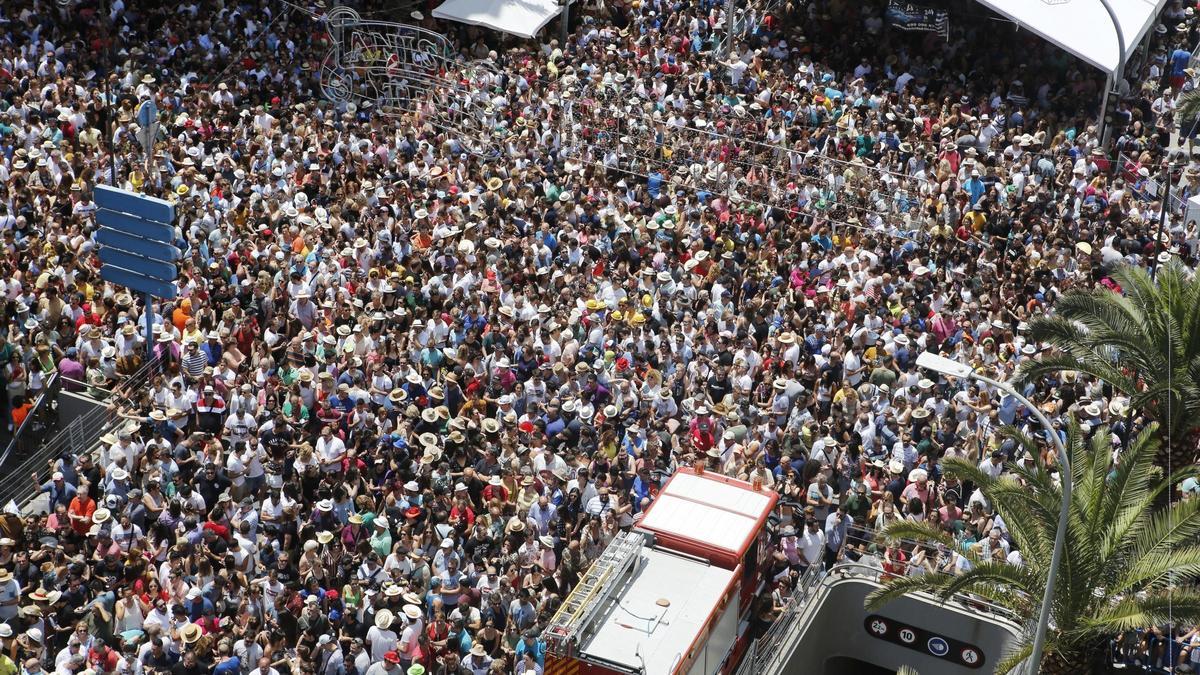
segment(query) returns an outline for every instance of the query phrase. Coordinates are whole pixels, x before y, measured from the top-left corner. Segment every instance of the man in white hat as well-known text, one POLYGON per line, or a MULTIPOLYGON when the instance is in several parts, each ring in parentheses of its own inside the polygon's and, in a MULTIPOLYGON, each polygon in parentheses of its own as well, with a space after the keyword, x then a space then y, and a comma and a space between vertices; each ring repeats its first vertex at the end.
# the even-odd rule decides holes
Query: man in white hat
POLYGON ((367 645, 373 661, 381 661, 387 652, 396 650, 399 639, 398 633, 391 629, 396 617, 390 609, 380 609, 375 613, 374 624, 368 631, 366 637, 367 645))

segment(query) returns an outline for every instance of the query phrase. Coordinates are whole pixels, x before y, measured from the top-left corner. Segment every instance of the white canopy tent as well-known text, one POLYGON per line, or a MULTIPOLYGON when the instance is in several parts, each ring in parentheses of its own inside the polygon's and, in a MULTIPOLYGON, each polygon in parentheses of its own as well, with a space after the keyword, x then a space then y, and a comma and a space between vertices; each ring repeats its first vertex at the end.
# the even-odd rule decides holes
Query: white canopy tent
POLYGON ((561 13, 562 9, 557 0, 448 0, 431 12, 437 18, 486 27, 525 38, 532 38, 549 22, 561 13))
MULTIPOLYGON (((1100 0, 977 0, 982 4, 1106 73, 1113 73, 1118 67, 1118 38, 1111 19, 1100 0)), ((1124 35, 1126 59, 1134 52, 1145 33, 1151 28, 1167 0, 1109 0, 1124 35)))

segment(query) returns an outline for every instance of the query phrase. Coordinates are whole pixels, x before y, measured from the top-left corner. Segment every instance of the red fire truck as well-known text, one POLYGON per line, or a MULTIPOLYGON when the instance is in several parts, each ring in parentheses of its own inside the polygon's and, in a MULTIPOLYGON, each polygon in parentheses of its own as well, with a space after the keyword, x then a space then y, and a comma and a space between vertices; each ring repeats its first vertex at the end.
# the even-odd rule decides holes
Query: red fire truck
POLYGON ((546 675, 707 675, 732 673, 749 642, 747 633, 754 596, 763 588, 770 565, 766 522, 779 496, 758 486, 700 469, 679 469, 661 490, 634 531, 618 536, 588 570, 542 634, 547 644, 546 675))

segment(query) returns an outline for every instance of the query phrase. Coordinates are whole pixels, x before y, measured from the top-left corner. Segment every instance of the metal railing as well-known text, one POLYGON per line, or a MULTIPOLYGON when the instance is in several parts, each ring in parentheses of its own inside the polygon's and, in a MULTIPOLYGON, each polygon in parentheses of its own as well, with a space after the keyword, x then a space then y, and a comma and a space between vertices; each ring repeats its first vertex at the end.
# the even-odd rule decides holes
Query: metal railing
MULTIPOLYGON (((1181 196, 1182 190, 1174 184, 1164 187, 1158 179, 1158 167, 1153 165, 1145 167, 1153 173, 1145 179, 1147 186, 1146 191, 1155 199, 1161 199, 1165 192, 1168 196, 1168 212, 1175 216, 1181 214, 1186 206, 1186 202, 1181 196)), ((1124 175, 1126 165, 1138 165, 1137 160, 1123 153, 1117 153, 1116 164, 1113 168, 1116 175, 1124 175)))
MULTIPOLYGON (((836 563, 827 571, 820 562, 812 565, 801 575, 779 614, 765 633, 751 644, 735 675, 753 675, 776 672, 792 654, 796 639, 803 630, 806 622, 811 620, 825 595, 825 590, 832 581, 852 577, 882 583, 892 577, 909 575, 914 567, 910 560, 900 563, 898 570, 885 571, 879 558, 873 554, 868 553, 856 561, 846 560, 836 563)), ((967 593, 956 593, 945 601, 930 595, 932 601, 953 606, 976 614, 981 613, 1018 625, 1026 625, 1027 621, 1005 608, 967 593)), ((878 544, 875 531, 860 527, 852 527, 847 530, 846 545, 863 545, 878 544)), ((925 544, 912 540, 892 539, 908 551, 925 544)))
POLYGON ((60 372, 56 370, 48 378, 24 420, 14 431, 13 436, 0 457, 0 467, 5 467, 15 451, 19 458, 29 452, 38 439, 35 435, 35 430, 51 429, 57 426, 56 408, 54 404, 58 394, 60 383, 60 372))
POLYGON ((787 659, 791 652, 784 643, 795 635, 795 631, 799 626, 802 618, 810 608, 810 600, 821 585, 826 575, 820 563, 809 567, 799 579, 796 586, 779 615, 765 633, 750 646, 745 657, 737 670, 737 675, 753 675, 764 672, 770 667, 775 666, 778 659, 787 659))
MULTIPOLYGON (((116 412, 116 407, 132 404, 137 391, 144 387, 159 370, 159 363, 156 358, 145 363, 136 371, 124 379, 107 397, 115 406, 99 406, 67 422, 65 426, 60 425, 56 434, 26 454, 20 463, 5 469, 5 475, 0 478, 0 504, 15 503, 24 507, 39 494, 39 484, 34 482, 33 475, 37 475, 40 481, 48 477, 55 461, 62 459, 69 461, 80 454, 93 450, 100 437, 112 429, 123 419, 116 412)), ((83 387, 76 393, 85 393, 89 387, 83 387)), ((63 381, 60 377, 60 387, 63 381)))

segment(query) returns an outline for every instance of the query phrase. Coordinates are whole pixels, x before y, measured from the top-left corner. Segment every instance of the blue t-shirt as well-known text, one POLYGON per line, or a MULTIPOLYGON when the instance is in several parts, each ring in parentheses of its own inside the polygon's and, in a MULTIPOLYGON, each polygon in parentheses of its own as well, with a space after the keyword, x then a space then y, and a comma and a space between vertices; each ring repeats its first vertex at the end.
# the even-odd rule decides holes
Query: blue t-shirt
POLYGON ((539 640, 535 640, 532 647, 527 646, 528 642, 522 638, 517 645, 515 652, 517 662, 519 663, 526 652, 533 653, 535 662, 540 666, 544 666, 545 646, 543 642, 539 640))
POLYGON ((239 675, 241 671, 240 659, 236 656, 232 656, 216 666, 213 671, 213 675, 239 675))
POLYGON ((1184 69, 1188 67, 1191 59, 1191 52, 1183 49, 1177 49, 1172 52, 1171 59, 1171 76, 1182 76, 1184 69))
POLYGON ((648 176, 647 189, 652 198, 656 198, 659 196, 661 187, 663 181, 663 177, 661 173, 655 171, 648 176))

